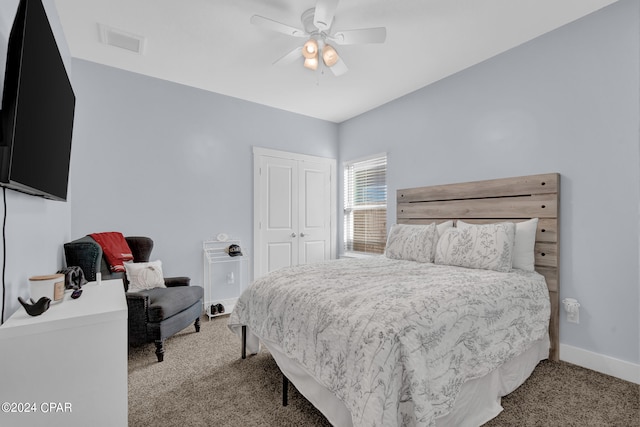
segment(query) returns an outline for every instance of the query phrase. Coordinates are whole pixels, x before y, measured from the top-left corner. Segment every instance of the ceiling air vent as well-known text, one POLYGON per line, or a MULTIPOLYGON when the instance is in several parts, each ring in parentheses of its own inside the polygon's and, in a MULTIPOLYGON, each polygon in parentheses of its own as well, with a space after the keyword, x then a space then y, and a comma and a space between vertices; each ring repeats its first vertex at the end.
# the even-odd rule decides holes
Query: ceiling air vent
POLYGON ((102 43, 130 51, 139 54, 143 54, 145 42, 146 38, 117 29, 106 26, 102 24, 99 24, 100 35, 102 43))

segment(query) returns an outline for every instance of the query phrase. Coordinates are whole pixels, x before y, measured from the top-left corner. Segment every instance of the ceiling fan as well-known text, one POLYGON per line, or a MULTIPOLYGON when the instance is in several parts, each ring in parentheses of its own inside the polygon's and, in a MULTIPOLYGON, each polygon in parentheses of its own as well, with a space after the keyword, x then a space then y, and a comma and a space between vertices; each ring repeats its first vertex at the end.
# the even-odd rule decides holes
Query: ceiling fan
POLYGON ((307 10, 301 15, 303 30, 259 15, 253 15, 249 21, 253 24, 274 31, 301 38, 308 39, 302 46, 297 47, 274 62, 274 64, 287 64, 303 58, 305 67, 312 70, 317 70, 321 58, 324 64, 337 76, 347 73, 348 69, 345 63, 331 44, 342 45, 377 43, 383 43, 386 38, 386 27, 381 27, 347 30, 332 33, 332 25, 339 0, 318 0, 315 7, 307 10))

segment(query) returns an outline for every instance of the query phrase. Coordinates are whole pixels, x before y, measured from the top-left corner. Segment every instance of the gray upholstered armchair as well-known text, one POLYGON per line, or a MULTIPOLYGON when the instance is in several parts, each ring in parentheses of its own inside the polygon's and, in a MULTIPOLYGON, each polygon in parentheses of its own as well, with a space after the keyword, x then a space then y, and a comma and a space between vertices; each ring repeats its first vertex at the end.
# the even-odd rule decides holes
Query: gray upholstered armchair
MULTIPOLYGON (((166 287, 126 293, 128 308, 128 340, 130 345, 137 345, 150 342, 155 342, 158 361, 163 361, 165 340, 193 323, 197 332, 199 332, 203 303, 203 288, 199 286, 190 286, 190 279, 186 277, 164 278, 166 287)), ((92 281, 96 280, 96 273, 100 272, 103 280, 114 279, 122 279, 125 290, 128 290, 128 283, 124 273, 111 273, 100 246, 91 236, 86 236, 63 245, 67 266, 79 266, 83 271, 87 280, 92 281)), ((145 237, 125 237, 134 258, 134 262, 148 262, 153 245, 152 239, 145 237)))

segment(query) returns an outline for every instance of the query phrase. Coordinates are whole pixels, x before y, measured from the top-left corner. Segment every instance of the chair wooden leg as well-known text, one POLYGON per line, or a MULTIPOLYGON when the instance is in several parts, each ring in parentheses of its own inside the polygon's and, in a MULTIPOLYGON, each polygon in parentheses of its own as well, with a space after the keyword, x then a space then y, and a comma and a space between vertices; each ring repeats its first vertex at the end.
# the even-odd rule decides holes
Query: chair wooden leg
POLYGON ((156 340, 155 342, 156 348, 156 352, 155 352, 157 356, 158 362, 162 362, 164 357, 164 340, 156 340))
POLYGON ((199 332, 200 330, 200 318, 198 317, 195 321, 194 325, 195 327, 196 332, 199 332))

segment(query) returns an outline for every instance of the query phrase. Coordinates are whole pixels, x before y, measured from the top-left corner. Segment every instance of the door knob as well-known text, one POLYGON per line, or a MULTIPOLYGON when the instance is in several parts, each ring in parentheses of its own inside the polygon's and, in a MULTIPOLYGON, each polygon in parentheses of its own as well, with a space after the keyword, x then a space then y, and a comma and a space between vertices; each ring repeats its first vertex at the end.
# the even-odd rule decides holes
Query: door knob
POLYGON ((305 233, 300 233, 300 237, 305 237, 305 233))
POLYGON ((296 233, 294 232, 295 233, 291 233, 291 237, 296 237, 296 233))

